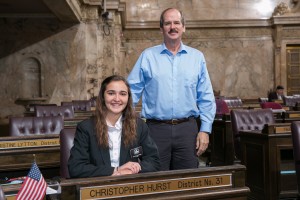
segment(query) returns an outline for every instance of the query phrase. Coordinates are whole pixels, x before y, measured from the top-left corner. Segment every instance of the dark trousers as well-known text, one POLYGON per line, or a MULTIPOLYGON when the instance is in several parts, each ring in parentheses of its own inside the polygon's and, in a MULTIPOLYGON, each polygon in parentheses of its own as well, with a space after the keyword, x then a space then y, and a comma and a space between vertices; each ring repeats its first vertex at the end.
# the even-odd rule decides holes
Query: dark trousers
POLYGON ((197 168, 199 163, 198 158, 196 154, 196 139, 198 131, 198 127, 195 119, 193 117, 187 121, 176 125, 154 122, 147 122, 148 126, 150 130, 150 134, 153 139, 158 147, 160 158, 162 171, 169 170, 197 168))

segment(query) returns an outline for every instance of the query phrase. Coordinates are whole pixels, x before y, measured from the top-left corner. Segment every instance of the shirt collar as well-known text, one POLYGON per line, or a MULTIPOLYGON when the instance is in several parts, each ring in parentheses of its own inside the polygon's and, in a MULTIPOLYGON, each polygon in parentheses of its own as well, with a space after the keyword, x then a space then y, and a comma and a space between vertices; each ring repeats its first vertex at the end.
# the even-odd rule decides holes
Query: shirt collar
POLYGON ((109 129, 110 128, 115 128, 119 130, 122 129, 122 123, 123 119, 122 121, 123 117, 122 114, 117 121, 115 125, 116 126, 111 125, 107 120, 106 123, 109 129))
MULTIPOLYGON (((178 52, 179 54, 186 53, 187 53, 187 50, 186 45, 184 45, 181 41, 180 45, 181 44, 178 52)), ((172 54, 167 48, 165 44, 166 43, 162 43, 161 48, 161 54, 162 54, 166 53, 170 55, 171 54, 172 54)))

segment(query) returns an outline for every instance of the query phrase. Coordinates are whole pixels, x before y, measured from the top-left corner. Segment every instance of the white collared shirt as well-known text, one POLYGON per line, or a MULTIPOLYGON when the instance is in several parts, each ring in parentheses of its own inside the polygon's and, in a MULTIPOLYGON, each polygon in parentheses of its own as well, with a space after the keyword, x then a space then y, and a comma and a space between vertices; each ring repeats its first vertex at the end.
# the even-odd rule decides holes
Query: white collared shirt
POLYGON ((122 114, 119 119, 117 121, 114 127, 108 121, 106 121, 108 128, 108 129, 109 149, 111 162, 111 166, 113 167, 117 167, 119 166, 120 156, 121 141, 122 129, 122 114))

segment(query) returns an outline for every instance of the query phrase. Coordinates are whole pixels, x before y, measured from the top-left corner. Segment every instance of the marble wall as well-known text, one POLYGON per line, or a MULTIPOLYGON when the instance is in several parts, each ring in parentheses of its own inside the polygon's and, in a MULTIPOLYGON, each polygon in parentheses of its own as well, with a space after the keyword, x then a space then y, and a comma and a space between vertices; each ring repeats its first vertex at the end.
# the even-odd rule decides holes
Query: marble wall
POLYGON ((161 11, 165 9, 170 7, 174 7, 179 9, 183 11, 185 15, 187 20, 191 20, 195 21, 200 20, 215 20, 234 19, 238 20, 245 19, 267 19, 271 17, 275 7, 281 2, 290 5, 290 0, 228 0, 224 1, 220 0, 123 0, 126 2, 127 12, 126 11, 128 21, 158 21, 160 16, 161 11))
POLYGON ((279 2, 291 3, 287 0, 228 0, 225 5, 224 1, 215 0, 121 0, 126 6, 125 10, 120 9, 110 10, 111 20, 108 26, 100 19, 85 20, 77 24, 64 24, 53 19, 38 20, 34 19, 18 20, 20 19, 0 20, 0 90, 0 119, 6 119, 10 116, 22 115, 25 110, 21 100, 42 100, 46 103, 55 103, 59 105, 61 101, 69 101, 75 99, 88 99, 97 94, 99 90, 98 86, 105 77, 112 74, 119 74, 127 76, 143 49, 158 44, 162 42, 162 36, 158 27, 158 22, 161 11, 168 7, 178 7, 184 11, 187 21, 187 30, 183 39, 184 43, 202 51, 205 55, 214 90, 219 91, 225 96, 238 96, 242 98, 254 98, 266 96, 268 91, 278 83, 286 84, 285 74, 280 72, 285 69, 284 62, 285 48, 286 44, 300 44, 299 37, 299 25, 294 25, 287 28, 283 24, 294 18, 288 18, 278 26, 271 22, 273 10, 279 2), (28 89, 33 82, 38 82, 40 86, 32 86, 33 90, 40 90, 29 94, 28 89), (24 68, 29 65, 33 65, 26 70, 36 75, 24 75, 24 68))
MULTIPOLYGON (((33 19, 22 23, 26 28, 22 31, 12 34, 11 30, 15 27, 16 20, 12 20, 1 25, 1 42, 10 44, 12 47, 6 51, 2 48, 2 57, 0 57, 0 90, 2 91, 0 97, 0 118, 6 118, 13 115, 22 115, 25 110, 24 104, 29 102, 34 103, 53 103, 59 105, 63 101, 70 101, 76 99, 89 99, 93 96, 97 96, 99 83, 106 76, 117 73, 121 73, 122 70, 119 64, 122 54, 119 50, 121 45, 120 28, 116 23, 111 27, 109 35, 105 35, 103 31, 103 24, 97 21, 93 21, 72 25, 64 26, 61 30, 43 37, 38 36, 43 32, 51 32, 51 28, 44 24, 48 21, 41 21, 38 23, 33 19), (32 82, 36 73, 35 66, 39 66, 40 76, 36 82, 38 85, 33 86, 32 82), (24 66, 29 73, 27 78, 24 79, 24 66), (28 88, 32 89, 32 94, 28 94, 28 88), (39 42, 34 39, 40 37, 39 42), (19 42, 17 38, 22 38, 19 42), (8 51, 10 55, 6 55, 8 51)), ((62 26, 57 21, 55 26, 62 26)))
MULTIPOLYGON (((17 32, 15 35, 8 31, 14 26, 15 21, 13 20, 8 23, 1 25, 7 30, 5 37, 5 41, 16 40, 16 43, 20 42, 23 43, 22 48, 18 49, 18 44, 14 44, 17 50, 11 49, 11 53, 7 56, 0 59, 0 83, 1 91, 6 91, 0 95, 1 107, 1 117, 18 113, 21 114, 24 108, 18 100, 23 99, 47 98, 47 102, 54 103, 58 103, 63 99, 79 98, 85 87, 86 61, 85 56, 86 49, 85 34, 86 24, 74 25, 60 32, 56 32, 45 38, 42 38, 39 42, 34 39, 39 36, 42 31, 51 32, 50 28, 40 24, 36 24, 34 20, 28 20, 22 24, 26 27, 24 31, 17 32), (39 96, 33 95, 31 96, 23 92, 24 87, 27 83, 21 77, 23 63, 33 58, 40 68, 39 87, 41 92, 35 92, 39 96), (17 38, 23 38, 18 42, 17 38), (33 44, 27 41, 35 41, 33 44)), ((41 21, 43 25, 46 21, 41 21)), ((33 90, 38 88, 32 87, 33 90)))
MULTIPOLYGON (((221 95, 230 96, 238 96, 242 98, 254 98, 266 96, 268 90, 273 88, 274 78, 273 68, 274 64, 273 59, 273 44, 271 35, 272 33, 271 29, 265 28, 238 28, 232 29, 221 28, 217 29, 207 29, 203 30, 191 29, 187 29, 183 41, 186 44, 200 50, 204 53, 214 90, 221 92, 221 95)), ((162 37, 158 31, 139 31, 125 31, 125 37, 128 38, 126 45, 128 49, 126 57, 129 62, 125 72, 129 72, 143 49, 156 44, 161 43, 162 37), (147 38, 151 38, 150 42, 147 38)))

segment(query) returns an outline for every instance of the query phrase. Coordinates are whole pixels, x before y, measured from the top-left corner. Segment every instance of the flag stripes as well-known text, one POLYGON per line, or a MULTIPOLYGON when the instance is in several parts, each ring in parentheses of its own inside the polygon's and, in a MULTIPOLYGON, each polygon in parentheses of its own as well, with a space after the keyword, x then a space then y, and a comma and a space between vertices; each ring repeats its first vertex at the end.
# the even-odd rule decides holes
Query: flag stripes
POLYGON ((22 185, 22 186, 16 197, 16 200, 42 200, 46 194, 47 184, 42 175, 38 167, 34 161, 30 170, 30 171, 22 185))

